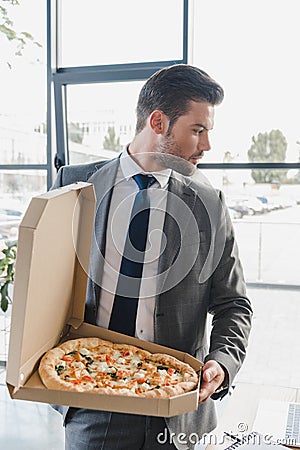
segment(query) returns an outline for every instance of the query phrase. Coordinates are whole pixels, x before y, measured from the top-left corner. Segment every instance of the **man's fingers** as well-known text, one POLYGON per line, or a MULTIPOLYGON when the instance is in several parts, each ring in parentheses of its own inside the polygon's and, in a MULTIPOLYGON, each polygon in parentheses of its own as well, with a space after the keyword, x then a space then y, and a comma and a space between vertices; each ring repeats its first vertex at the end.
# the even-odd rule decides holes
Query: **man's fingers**
POLYGON ((219 382, 219 384, 222 380, 222 377, 224 374, 222 369, 217 367, 216 368, 212 367, 208 368, 203 367, 202 376, 202 380, 203 384, 205 382, 209 383, 214 382, 219 382))
POLYGON ((206 401, 217 389, 222 383, 225 375, 223 370, 221 366, 215 361, 211 360, 204 365, 202 369, 202 378, 200 391, 199 396, 199 401, 202 402, 206 401))
POLYGON ((199 401, 202 402, 206 400, 216 391, 220 384, 220 382, 215 378, 214 380, 210 382, 202 381, 199 396, 199 401))
POLYGON ((210 382, 214 376, 213 375, 210 370, 207 370, 203 372, 203 377, 202 377, 205 381, 210 382))
POLYGON ((216 377, 220 377, 221 375, 220 371, 216 370, 213 368, 208 368, 210 369, 205 369, 203 370, 202 379, 208 382, 209 382, 213 381, 216 377))

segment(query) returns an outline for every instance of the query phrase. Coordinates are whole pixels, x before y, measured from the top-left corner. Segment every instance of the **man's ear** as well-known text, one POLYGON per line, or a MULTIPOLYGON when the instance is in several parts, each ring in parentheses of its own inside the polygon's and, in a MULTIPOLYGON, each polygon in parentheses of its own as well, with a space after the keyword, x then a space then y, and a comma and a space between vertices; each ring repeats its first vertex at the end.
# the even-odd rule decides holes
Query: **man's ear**
POLYGON ((150 115, 149 119, 149 123, 152 130, 157 134, 164 134, 167 132, 169 124, 169 120, 168 118, 162 111, 158 110, 154 110, 150 115))

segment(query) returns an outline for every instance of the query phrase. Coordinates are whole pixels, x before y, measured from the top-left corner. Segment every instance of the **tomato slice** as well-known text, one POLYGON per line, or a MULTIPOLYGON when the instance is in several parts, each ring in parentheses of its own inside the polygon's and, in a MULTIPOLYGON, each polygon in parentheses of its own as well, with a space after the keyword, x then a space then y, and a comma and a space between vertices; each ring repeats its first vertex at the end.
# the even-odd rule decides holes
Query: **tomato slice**
POLYGON ((115 359, 111 356, 107 354, 106 353, 105 359, 106 357, 106 362, 110 363, 114 363, 115 361, 115 359))
POLYGON ((83 376, 82 379, 86 381, 94 382, 94 379, 92 377, 85 375, 87 376, 83 376))

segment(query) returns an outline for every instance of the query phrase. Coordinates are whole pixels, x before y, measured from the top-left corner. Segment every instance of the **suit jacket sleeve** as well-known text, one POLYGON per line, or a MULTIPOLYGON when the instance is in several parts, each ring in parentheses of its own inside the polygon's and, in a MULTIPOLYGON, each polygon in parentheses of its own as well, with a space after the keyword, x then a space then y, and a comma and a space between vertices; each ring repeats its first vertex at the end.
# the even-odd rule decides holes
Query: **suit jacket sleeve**
MULTIPOLYGON (((245 284, 241 263, 239 259, 237 246, 231 221, 229 214, 224 202, 224 196, 220 192, 220 198, 224 213, 223 226, 225 226, 225 243, 221 258, 213 275, 210 294, 209 312, 213 315, 209 354, 205 357, 205 362, 212 359, 217 361, 227 370, 228 376, 228 384, 230 386, 244 359, 251 325, 252 311, 250 302, 246 295, 245 284)), ((222 392, 221 396, 226 395, 226 390, 222 392)), ((218 398, 217 394, 214 398, 218 398)))

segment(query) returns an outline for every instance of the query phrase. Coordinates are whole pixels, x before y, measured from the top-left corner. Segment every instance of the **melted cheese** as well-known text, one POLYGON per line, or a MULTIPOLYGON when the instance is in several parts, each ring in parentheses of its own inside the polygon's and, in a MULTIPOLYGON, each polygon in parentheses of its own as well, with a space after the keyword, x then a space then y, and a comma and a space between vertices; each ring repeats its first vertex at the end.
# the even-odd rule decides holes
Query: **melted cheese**
POLYGON ((81 348, 79 352, 82 356, 79 362, 77 353, 71 362, 60 360, 58 365, 64 368, 63 372, 59 376, 66 381, 73 382, 79 382, 89 388, 102 387, 109 386, 113 388, 126 388, 133 392, 144 392, 165 385, 175 384, 185 379, 185 377, 176 371, 170 375, 166 369, 157 369, 159 364, 149 362, 145 362, 139 354, 123 353, 117 350, 112 350, 108 347, 102 350, 105 353, 99 354, 96 349, 89 350, 85 348, 81 348), (83 376, 90 377, 95 381, 82 380, 83 376))

